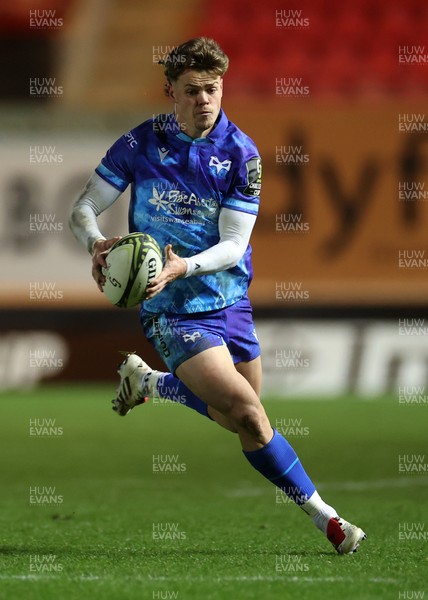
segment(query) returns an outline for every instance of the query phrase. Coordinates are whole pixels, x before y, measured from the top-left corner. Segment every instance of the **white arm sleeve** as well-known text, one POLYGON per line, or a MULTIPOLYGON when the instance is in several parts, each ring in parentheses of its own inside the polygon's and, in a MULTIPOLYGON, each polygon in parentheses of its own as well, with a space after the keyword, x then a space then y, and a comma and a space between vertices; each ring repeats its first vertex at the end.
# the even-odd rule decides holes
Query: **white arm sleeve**
POLYGON ((255 215, 250 214, 226 208, 221 208, 219 216, 219 227, 220 241, 215 245, 200 253, 188 258, 184 258, 187 264, 187 270, 185 276, 208 274, 228 269, 235 266, 243 256, 248 245, 251 233, 256 219, 255 215))
POLYGON ((94 173, 88 181, 84 189, 74 204, 71 211, 69 221, 69 226, 77 240, 83 245, 92 253, 92 248, 95 241, 99 239, 106 239, 101 233, 98 227, 96 218, 114 203, 122 193, 116 189, 100 177, 98 174, 94 173))

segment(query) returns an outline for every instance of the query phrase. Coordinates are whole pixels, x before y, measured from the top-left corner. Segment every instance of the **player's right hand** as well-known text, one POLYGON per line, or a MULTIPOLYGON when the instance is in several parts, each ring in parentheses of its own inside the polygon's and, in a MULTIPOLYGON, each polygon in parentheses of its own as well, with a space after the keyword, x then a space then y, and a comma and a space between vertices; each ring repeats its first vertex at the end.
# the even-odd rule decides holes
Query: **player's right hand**
POLYGON ((122 236, 117 236, 106 240, 102 239, 96 240, 93 245, 92 256, 92 275, 100 291, 103 292, 103 287, 106 280, 102 271, 102 267, 106 268, 107 264, 105 259, 110 249, 122 236))
POLYGON ((147 286, 145 300, 149 300, 162 291, 167 284, 170 283, 176 279, 184 276, 187 269, 187 265, 184 259, 175 254, 172 249, 172 245, 168 244, 164 249, 165 255, 165 262, 162 271, 158 277, 147 286))

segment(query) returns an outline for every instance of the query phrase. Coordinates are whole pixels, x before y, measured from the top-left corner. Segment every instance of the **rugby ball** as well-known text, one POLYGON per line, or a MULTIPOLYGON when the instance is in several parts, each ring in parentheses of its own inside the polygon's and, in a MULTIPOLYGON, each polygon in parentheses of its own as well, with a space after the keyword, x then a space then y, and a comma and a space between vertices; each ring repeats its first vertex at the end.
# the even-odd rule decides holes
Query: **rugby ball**
POLYGON ((129 308, 135 306, 143 301, 148 284, 159 276, 162 270, 163 263, 161 250, 155 239, 146 233, 133 233, 123 237, 113 245, 106 257, 107 268, 102 268, 106 279, 103 289, 106 296, 111 303, 122 308, 129 308))

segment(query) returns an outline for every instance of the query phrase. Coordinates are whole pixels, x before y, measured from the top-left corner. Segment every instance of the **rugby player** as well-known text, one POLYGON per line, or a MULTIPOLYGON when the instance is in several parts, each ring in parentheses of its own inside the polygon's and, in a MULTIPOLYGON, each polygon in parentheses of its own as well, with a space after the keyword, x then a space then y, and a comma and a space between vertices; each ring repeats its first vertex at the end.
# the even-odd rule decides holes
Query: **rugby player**
POLYGON ((246 459, 253 467, 282 490, 307 513, 340 554, 353 553, 366 536, 362 530, 341 518, 334 509, 322 500, 292 447, 284 437, 272 427, 260 400, 262 371, 260 353, 247 292, 252 276, 250 237, 258 213, 261 184, 261 160, 254 142, 229 120, 221 108, 224 76, 228 67, 228 58, 215 41, 202 37, 185 42, 171 51, 164 63, 166 79, 165 90, 173 105, 172 113, 147 120, 121 137, 107 152, 72 209, 69 225, 76 237, 92 255, 92 274, 101 292, 105 281, 102 270, 107 252, 119 237, 105 239, 97 225, 96 217, 112 205, 130 184, 129 232, 149 232, 165 250, 163 272, 150 284, 140 312, 143 331, 171 371, 164 373, 151 369, 137 354, 128 354, 119 368, 120 382, 113 405, 117 413, 123 416, 152 395, 175 399, 238 435, 246 459))

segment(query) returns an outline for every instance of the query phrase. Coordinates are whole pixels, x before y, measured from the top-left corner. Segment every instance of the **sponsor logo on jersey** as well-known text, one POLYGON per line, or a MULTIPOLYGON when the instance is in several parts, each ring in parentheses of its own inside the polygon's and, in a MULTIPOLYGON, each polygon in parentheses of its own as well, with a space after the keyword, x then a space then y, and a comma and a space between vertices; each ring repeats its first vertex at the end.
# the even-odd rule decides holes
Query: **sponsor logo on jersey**
POLYGON ((158 151, 161 164, 162 163, 163 163, 169 152, 165 147, 159 148, 158 146, 158 151))
POLYGON ((149 198, 149 202, 155 206, 156 206, 156 211, 163 210, 167 210, 168 206, 168 200, 165 196, 165 191, 160 192, 153 186, 152 192, 153 198, 149 198))
POLYGON ((231 161, 227 159, 221 162, 217 156, 211 156, 210 158, 209 165, 211 172, 215 175, 219 177, 224 178, 230 170, 231 166, 231 161))
POLYGON ((261 187, 262 167, 261 160, 259 157, 255 157, 246 162, 247 174, 247 185, 243 193, 249 196, 260 196, 261 187))
POLYGON ((138 143, 132 132, 132 130, 124 135, 125 140, 131 149, 132 149, 138 145, 138 143))
POLYGON ((156 213, 161 212, 175 216, 187 216, 199 219, 214 218, 217 214, 219 210, 219 202, 214 198, 200 198, 193 193, 189 194, 183 190, 175 189, 165 190, 159 191, 155 185, 152 186, 152 197, 148 198, 148 202, 156 207, 156 213))

